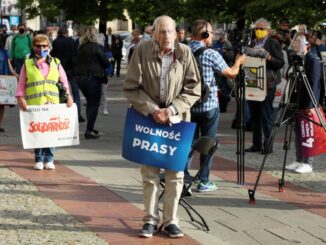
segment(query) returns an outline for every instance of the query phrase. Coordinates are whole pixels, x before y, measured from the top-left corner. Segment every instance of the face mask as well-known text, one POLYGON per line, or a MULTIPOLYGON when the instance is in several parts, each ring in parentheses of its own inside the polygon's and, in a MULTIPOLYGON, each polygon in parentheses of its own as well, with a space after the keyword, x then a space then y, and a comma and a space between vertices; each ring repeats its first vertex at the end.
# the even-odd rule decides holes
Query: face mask
POLYGON ((258 39, 262 39, 267 36, 267 30, 255 30, 255 34, 258 39))
POLYGON ((22 28, 20 30, 19 28, 19 33, 22 34, 26 31, 24 30, 26 29, 22 28))
POLYGON ((34 53, 41 58, 43 58, 49 55, 49 50, 41 50, 36 48, 35 50, 34 48, 34 53))
POLYGON ((18 30, 16 30, 12 32, 15 34, 18 34, 18 30))

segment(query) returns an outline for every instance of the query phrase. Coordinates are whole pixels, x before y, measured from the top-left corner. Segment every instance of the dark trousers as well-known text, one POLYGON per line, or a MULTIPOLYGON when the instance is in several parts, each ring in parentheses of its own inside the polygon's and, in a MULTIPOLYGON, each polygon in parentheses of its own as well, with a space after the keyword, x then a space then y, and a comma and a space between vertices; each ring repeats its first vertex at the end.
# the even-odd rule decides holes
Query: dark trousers
POLYGON ((25 59, 20 59, 14 58, 13 61, 14 68, 17 74, 20 74, 21 69, 25 61, 25 59))
POLYGON ((120 58, 118 57, 114 57, 113 70, 114 72, 115 66, 116 64, 116 75, 119 76, 120 74, 121 59, 121 56, 120 58))
POLYGON ((68 78, 71 86, 71 90, 74 101, 76 104, 78 112, 78 117, 82 116, 81 115, 81 106, 80 99, 79 88, 77 82, 76 83, 75 78, 68 78))
POLYGON ((87 132, 91 132, 94 128, 94 127, 98 113, 98 109, 100 104, 101 92, 101 80, 99 77, 89 76, 77 76, 76 75, 75 80, 86 99, 87 103, 86 109, 87 127, 87 132))
POLYGON ((264 134, 264 147, 267 147, 267 143, 270 136, 273 125, 274 116, 274 112, 273 103, 275 96, 276 87, 268 89, 267 94, 265 100, 261 102, 255 101, 248 101, 249 106, 250 110, 252 127, 253 131, 253 146, 259 148, 262 146, 262 131, 264 134))

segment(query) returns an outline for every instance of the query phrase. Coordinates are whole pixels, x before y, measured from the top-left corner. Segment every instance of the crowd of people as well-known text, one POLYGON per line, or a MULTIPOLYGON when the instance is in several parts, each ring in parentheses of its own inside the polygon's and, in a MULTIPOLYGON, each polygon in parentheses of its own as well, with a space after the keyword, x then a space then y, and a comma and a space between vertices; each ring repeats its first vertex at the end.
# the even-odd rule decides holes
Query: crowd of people
MULTIPOLYGON (((191 25, 191 32, 187 34, 187 29, 177 27, 175 21, 167 15, 156 18, 152 26, 145 26, 143 36, 139 28, 131 31, 131 40, 126 57, 128 61, 127 73, 123 87, 124 94, 134 109, 145 116, 151 116, 157 124, 171 124, 170 118, 177 115, 182 120, 197 123, 194 140, 202 136, 217 137, 220 114, 227 111, 227 106, 232 93, 232 81, 238 74, 246 59, 246 55, 239 55, 228 38, 227 31, 220 29, 214 30, 212 24, 200 18, 191 25), (201 98, 204 84, 208 88, 206 99, 201 98)), ((45 32, 28 33, 24 25, 20 24, 17 29, 13 25, 10 36, 6 34, 7 29, 3 28, 0 37, 0 75, 13 74, 19 81, 16 95, 20 109, 25 110, 30 105, 57 104, 59 100, 58 90, 54 85, 56 81, 62 82, 67 96, 67 107, 76 102, 79 122, 85 122, 81 108, 80 90, 86 99, 86 115, 87 125, 84 135, 86 139, 97 139, 101 136, 96 127, 96 121, 102 97, 104 115, 108 115, 107 96, 107 87, 108 77, 120 76, 123 42, 119 35, 113 35, 110 26, 105 34, 99 33, 92 25, 83 29, 76 40, 70 37, 66 28, 60 28, 57 37, 52 41, 45 32)), ((253 25, 253 36, 248 46, 261 51, 259 57, 266 60, 267 95, 263 101, 247 101, 245 109, 246 129, 252 131, 252 146, 245 150, 249 153, 273 154, 273 144, 270 140, 275 115, 273 104, 276 87, 287 74, 287 67, 291 65, 291 54, 300 55, 304 61, 304 67, 315 97, 324 106, 324 94, 321 52, 326 51, 326 44, 318 30, 310 33, 305 25, 299 25, 296 33, 290 30, 289 22, 285 20, 280 21, 279 29, 273 30, 266 19, 260 18, 253 25)), ((184 175, 186 175, 193 159, 189 158, 184 171, 175 171, 165 170, 165 193, 163 213, 164 230, 173 238, 182 237, 183 233, 178 224, 177 211, 179 199, 182 191, 184 175)), ((160 220, 158 205, 159 178, 160 168, 143 165, 141 169, 143 184, 145 209, 144 224, 139 235, 143 237, 150 237, 157 231, 160 220)), ((201 155, 199 166, 203 167, 196 190, 200 192, 217 191, 217 185, 210 180, 210 170, 213 156, 201 155)), ((54 147, 35 149, 35 169, 54 169, 54 147)), ((285 168, 298 173, 309 173, 313 171, 312 165, 313 159, 302 157, 296 136, 296 160, 285 168)), ((299 109, 311 114, 312 104, 307 92, 303 91, 300 95, 301 101, 299 109)), ((4 112, 4 105, 0 105, 0 132, 6 131, 1 125, 4 112)), ((298 137, 299 128, 294 129, 298 137)), ((235 116, 235 128, 237 119, 238 112, 235 116)))

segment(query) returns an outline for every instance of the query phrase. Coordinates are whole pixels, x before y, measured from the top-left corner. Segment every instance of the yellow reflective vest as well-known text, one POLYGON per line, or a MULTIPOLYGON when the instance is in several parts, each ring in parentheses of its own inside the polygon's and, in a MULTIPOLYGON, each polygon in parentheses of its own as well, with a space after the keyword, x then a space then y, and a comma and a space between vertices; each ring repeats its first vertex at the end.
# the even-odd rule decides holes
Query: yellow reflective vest
POLYGON ((25 59, 26 77, 27 81, 26 82, 26 100, 28 105, 42 105, 47 103, 58 104, 59 102, 59 92, 56 84, 59 80, 60 74, 58 68, 59 60, 55 58, 51 58, 50 64, 50 68, 47 77, 44 77, 41 71, 37 67, 33 58, 25 59))

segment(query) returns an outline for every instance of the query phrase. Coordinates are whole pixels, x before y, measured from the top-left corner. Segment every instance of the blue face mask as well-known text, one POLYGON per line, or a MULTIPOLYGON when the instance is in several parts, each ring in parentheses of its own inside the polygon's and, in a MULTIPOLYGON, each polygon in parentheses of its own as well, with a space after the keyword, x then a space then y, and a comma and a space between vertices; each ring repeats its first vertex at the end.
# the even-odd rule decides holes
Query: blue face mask
POLYGON ((49 50, 41 50, 39 55, 40 55, 41 58, 43 58, 47 56, 48 56, 49 52, 49 50))

